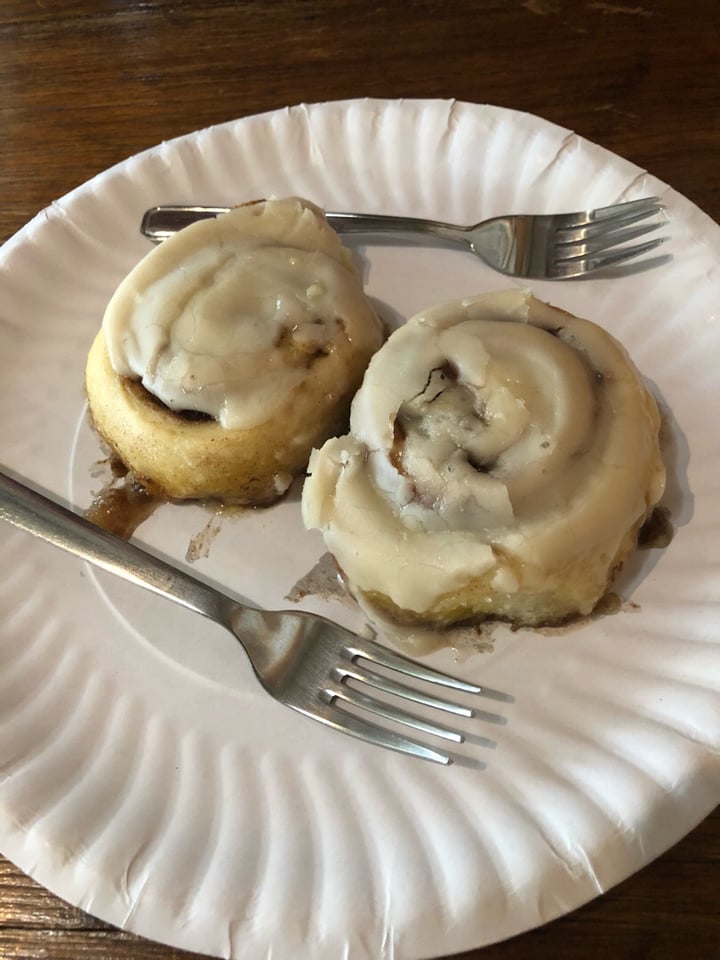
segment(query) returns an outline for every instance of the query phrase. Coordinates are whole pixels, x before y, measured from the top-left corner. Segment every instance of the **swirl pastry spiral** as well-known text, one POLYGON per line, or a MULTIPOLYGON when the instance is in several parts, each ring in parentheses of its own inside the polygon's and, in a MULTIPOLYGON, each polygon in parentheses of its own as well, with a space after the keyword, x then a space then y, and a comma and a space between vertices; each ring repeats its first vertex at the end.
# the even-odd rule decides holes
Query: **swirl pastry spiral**
POLYGON ((306 467, 311 448, 346 427, 350 402, 371 356, 383 341, 381 325, 362 288, 361 279, 347 251, 318 208, 303 199, 291 198, 256 202, 236 208, 219 218, 195 223, 153 250, 123 281, 109 303, 86 365, 86 390, 94 426, 133 475, 148 491, 171 499, 218 498, 227 502, 257 505, 274 502, 306 467))
POLYGON ((638 530, 662 494, 666 477, 658 442, 660 420, 656 404, 622 346, 601 327, 544 304, 526 292, 512 290, 449 303, 418 314, 393 334, 372 360, 352 407, 350 436, 332 439, 313 453, 303 493, 303 514, 306 527, 319 529, 351 588, 383 613, 405 623, 445 624, 497 617, 527 626, 554 623, 593 611, 616 571, 635 546, 638 530))

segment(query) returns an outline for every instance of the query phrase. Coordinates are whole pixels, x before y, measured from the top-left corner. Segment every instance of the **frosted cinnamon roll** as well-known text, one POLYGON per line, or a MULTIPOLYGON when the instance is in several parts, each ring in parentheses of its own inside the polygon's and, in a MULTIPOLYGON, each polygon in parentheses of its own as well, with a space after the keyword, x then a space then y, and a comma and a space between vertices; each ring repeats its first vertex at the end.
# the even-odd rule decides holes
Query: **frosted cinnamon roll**
POLYGON ((362 288, 361 279, 347 251, 318 208, 303 199, 257 201, 215 219, 195 223, 155 248, 123 281, 109 303, 86 364, 86 385, 93 425, 138 482, 152 492, 171 499, 219 498, 227 502, 258 505, 274 502, 306 467, 311 448, 346 428, 350 400, 359 385, 369 358, 382 342, 381 325, 362 288))
POLYGON ((445 304, 418 314, 396 331, 374 357, 352 405, 350 436, 331 439, 311 457, 302 503, 305 526, 319 529, 352 590, 384 614, 404 623, 445 624, 496 617, 527 626, 554 623, 591 612, 636 544, 637 532, 664 490, 665 473, 658 442, 660 421, 657 406, 623 347, 601 327, 538 301, 525 291, 508 291, 445 304))

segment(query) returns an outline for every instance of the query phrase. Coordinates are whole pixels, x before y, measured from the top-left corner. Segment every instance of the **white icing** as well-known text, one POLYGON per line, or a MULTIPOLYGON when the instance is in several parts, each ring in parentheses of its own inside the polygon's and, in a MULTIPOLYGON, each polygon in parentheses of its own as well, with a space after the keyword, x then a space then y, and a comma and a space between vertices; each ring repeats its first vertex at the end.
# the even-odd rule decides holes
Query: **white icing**
POLYGON ((178 233, 151 252, 121 284, 104 313, 103 328, 111 364, 119 375, 141 380, 146 389, 172 410, 205 412, 229 429, 250 427, 265 422, 279 403, 306 378, 311 356, 332 349, 339 338, 362 344, 377 336, 378 322, 363 292, 360 278, 336 235, 327 226, 320 211, 308 202, 293 198, 239 207, 216 219, 199 222, 178 233))
POLYGON ((609 565, 628 531, 662 495, 665 471, 658 452, 658 410, 621 345, 599 327, 541 303, 523 291, 509 291, 441 305, 416 316, 393 334, 371 362, 352 407, 350 436, 331 440, 313 454, 303 494, 303 514, 307 527, 319 528, 350 582, 362 591, 382 593, 403 609, 423 613, 444 595, 487 573, 495 588, 510 594, 518 590, 551 590, 581 562, 584 576, 605 585, 609 565))

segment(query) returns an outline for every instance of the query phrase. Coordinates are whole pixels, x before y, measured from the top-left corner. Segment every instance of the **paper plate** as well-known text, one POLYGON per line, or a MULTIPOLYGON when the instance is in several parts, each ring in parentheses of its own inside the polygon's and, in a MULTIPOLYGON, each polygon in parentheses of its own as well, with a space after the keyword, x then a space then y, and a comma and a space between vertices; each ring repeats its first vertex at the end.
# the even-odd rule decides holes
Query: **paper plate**
MULTIPOLYGON (((620 583, 626 608, 564 634, 497 631, 490 651, 440 651, 428 662, 512 694, 499 724, 479 718, 470 732, 486 768, 460 763, 441 768, 353 741, 291 713, 261 692, 239 647, 220 629, 149 594, 100 574, 26 535, 4 528, 0 584, 0 850, 52 891, 109 922, 178 947, 236 958, 414 960, 465 950, 513 935, 573 909, 647 863, 698 824, 720 796, 720 577, 720 433, 715 422, 720 404, 720 230, 700 210, 643 171, 564 129, 511 110, 455 102, 364 100, 295 107, 207 129, 151 149, 107 171, 42 212, 0 251, 0 374, 2 458, 7 469, 82 510, 102 483, 95 467, 102 454, 85 418, 83 362, 113 288, 149 247, 137 230, 144 209, 164 201, 227 204, 270 195, 302 194, 327 208, 409 214, 466 223, 501 213, 575 210, 658 193, 668 209, 670 262, 619 278, 531 285, 535 295, 603 324, 625 344, 666 410, 670 508, 676 535, 667 549, 641 552, 620 583)), ((297 496, 274 508, 222 519, 213 537, 203 530, 211 517, 198 506, 160 508, 139 530, 138 539, 182 564, 191 538, 205 535, 210 554, 192 569, 258 604, 275 607, 323 553, 320 539, 302 530, 297 496)), ((513 285, 464 252, 401 246, 360 246, 369 293, 395 322, 432 303, 513 285)), ((357 626, 361 622, 349 604, 313 597, 301 604, 357 626)))

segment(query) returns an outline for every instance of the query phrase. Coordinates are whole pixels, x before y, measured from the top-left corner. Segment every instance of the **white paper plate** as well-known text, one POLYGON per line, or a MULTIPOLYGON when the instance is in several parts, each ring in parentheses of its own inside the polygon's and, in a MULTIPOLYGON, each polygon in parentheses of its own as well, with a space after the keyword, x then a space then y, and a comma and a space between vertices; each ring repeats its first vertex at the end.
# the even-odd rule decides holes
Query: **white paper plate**
MULTIPOLYGON (((360 101, 296 107, 215 127, 154 148, 102 174, 37 216, 0 252, 0 374, 2 459, 9 469, 82 509, 89 501, 98 446, 85 421, 83 390, 84 357, 115 285, 149 247, 137 231, 141 214, 149 205, 170 201, 224 204, 274 194, 301 194, 331 208, 413 214, 464 222, 506 212, 574 210, 658 192, 668 208, 672 263, 621 279, 531 284, 536 295, 604 324, 622 340, 670 413, 669 494, 676 534, 667 550, 641 553, 621 585, 637 607, 563 635, 497 632, 493 652, 459 658, 447 650, 430 661, 515 695, 504 726, 477 721, 476 734, 496 740, 496 750, 478 747, 488 769, 441 768, 357 743, 279 707, 257 688, 243 655, 221 630, 150 595, 101 575, 21 533, 3 529, 0 587, 0 849, 48 888, 108 921, 177 946, 223 956, 304 960, 420 958, 460 951, 513 935, 579 906, 648 862, 696 825, 720 796, 720 575, 720 396, 720 229, 687 201, 631 164, 538 118, 502 109, 450 101, 360 101)), ((276 606, 323 551, 319 539, 302 531, 296 498, 270 510, 227 519, 197 571, 262 605, 276 606)), ((441 300, 509 285, 464 252, 378 246, 364 248, 368 292, 398 318, 441 300)), ((201 508, 163 508, 141 529, 139 539, 182 563, 189 540, 209 519, 201 508)), ((351 609, 317 600, 315 608, 355 623, 351 609)))

